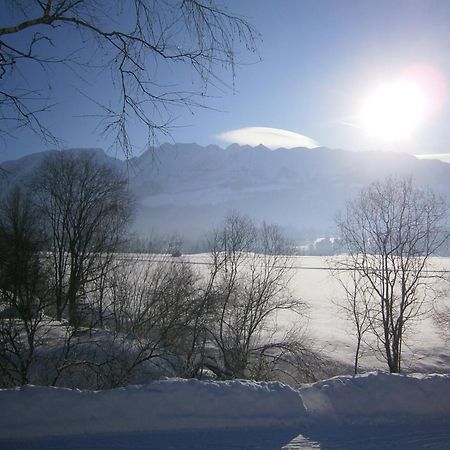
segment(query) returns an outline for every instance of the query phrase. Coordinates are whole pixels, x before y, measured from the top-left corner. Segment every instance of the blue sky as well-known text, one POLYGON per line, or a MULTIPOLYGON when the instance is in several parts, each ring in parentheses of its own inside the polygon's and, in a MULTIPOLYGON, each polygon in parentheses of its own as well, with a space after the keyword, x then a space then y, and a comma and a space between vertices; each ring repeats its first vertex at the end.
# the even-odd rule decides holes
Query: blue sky
MULTIPOLYGON (((259 45, 260 62, 254 55, 244 55, 246 64, 238 68, 234 88, 221 93, 211 87, 205 105, 213 109, 181 110, 174 111, 178 128, 173 129, 171 138, 161 137, 159 141, 196 142, 204 145, 212 143, 224 146, 229 145, 218 136, 228 131, 250 127, 269 127, 302 134, 323 146, 353 150, 391 150, 415 153, 448 153, 450 149, 450 99, 441 91, 441 103, 432 114, 420 123, 407 138, 392 142, 368 135, 361 127, 358 119, 364 98, 381 82, 388 82, 412 66, 420 65, 432 68, 445 83, 450 82, 450 1, 377 1, 231 0, 223 2, 230 10, 246 17, 262 35, 259 45)), ((45 118, 61 139, 63 147, 109 147, 110 141, 100 134, 96 108, 80 92, 107 99, 112 88, 101 73, 83 80, 62 67, 53 69, 47 76, 35 75, 36 86, 51 80, 52 94, 57 104, 45 118)), ((44 149, 48 147, 25 129, 0 144, 0 159, 44 149)), ((145 149, 146 137, 142 129, 137 126, 132 128, 137 154, 145 149)), ((188 86, 192 80, 189 69, 183 68, 176 76, 188 86)), ((219 75, 231 85, 231 74, 224 72, 219 75)), ((58 45, 70 45, 70 36, 58 45)))

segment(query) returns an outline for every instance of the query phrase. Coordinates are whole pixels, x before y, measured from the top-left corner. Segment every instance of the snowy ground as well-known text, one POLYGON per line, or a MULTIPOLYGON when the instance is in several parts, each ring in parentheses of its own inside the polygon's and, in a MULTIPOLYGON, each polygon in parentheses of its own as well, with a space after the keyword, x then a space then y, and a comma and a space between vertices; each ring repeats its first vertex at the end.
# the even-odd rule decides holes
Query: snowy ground
MULTIPOLYGON (((338 281, 332 276, 329 267, 335 257, 306 256, 290 257, 290 263, 293 268, 291 286, 293 294, 309 305, 308 317, 299 318, 291 313, 281 314, 281 323, 285 323, 286 327, 298 320, 299 330, 307 324, 307 330, 316 346, 329 357, 338 361, 351 369, 353 363, 355 343, 352 324, 345 317, 338 305, 343 299, 343 290, 338 281)), ((436 257, 431 259, 430 269, 437 272, 449 281, 441 281, 434 285, 437 292, 429 295, 430 299, 439 292, 439 297, 435 304, 431 301, 425 306, 430 313, 422 316, 406 330, 406 344, 403 349, 403 370, 407 372, 442 373, 450 373, 450 346, 448 341, 450 337, 436 326, 431 313, 436 305, 450 304, 450 258, 436 257)), ((378 369, 386 369, 386 363, 382 358, 374 356, 371 349, 361 355, 360 362, 361 368, 367 371, 378 369)), ((184 255, 181 260, 192 262, 200 271, 205 270, 209 257, 206 253, 194 255, 184 255)))
POLYGON ((427 448, 436 449, 450 449, 450 375, 421 375, 407 376, 371 373, 356 377, 339 377, 302 387, 296 390, 278 383, 259 383, 239 381, 221 382, 203 382, 192 380, 165 380, 146 385, 103 391, 84 391, 55 388, 27 386, 23 388, 0 391, 0 427, 1 431, 0 448, 12 450, 89 449, 170 449, 175 450, 238 449, 259 450, 320 448, 325 449, 427 448))
MULTIPOLYGON (((378 372, 356 377, 339 377, 302 387, 296 390, 278 383, 226 382, 202 382, 194 380, 165 380, 145 385, 97 392, 32 386, 0 391, 0 450, 105 450, 109 449, 188 450, 229 450, 360 449, 450 449, 450 375, 422 375, 394 376, 378 372)), ((330 356, 350 366, 353 358, 353 343, 350 326, 340 314, 336 304, 341 294, 338 283, 330 276, 325 258, 315 257, 292 258, 295 271, 292 286, 295 294, 310 305, 308 327, 318 345, 330 356)), ((409 335, 405 361, 407 371, 450 372, 450 347, 431 319, 422 319, 409 335)), ((366 355, 361 363, 366 369, 384 368, 386 363, 366 355)), ((203 270, 207 255, 184 256, 203 270)), ((435 258, 435 268, 449 270, 450 258, 435 258)), ((283 317, 287 324, 292 317, 283 317)))
MULTIPOLYGON (((313 257, 292 258, 299 262, 292 281, 294 293, 307 302, 310 307, 309 329, 315 337, 315 341, 322 345, 327 354, 342 362, 348 363, 353 360, 355 343, 352 324, 346 320, 338 305, 343 297, 342 288, 326 269, 318 269, 327 267, 328 257, 313 257)), ((449 336, 436 326, 431 313, 435 306, 450 302, 450 283, 445 281, 436 281, 434 285, 437 293, 430 292, 428 297, 431 301, 424 306, 430 313, 419 317, 406 331, 405 339, 407 343, 403 349, 403 370, 410 372, 433 372, 450 373, 450 346, 447 340, 449 336), (439 293, 440 297, 433 303, 430 298, 439 293)), ((361 358, 361 367, 366 370, 385 369, 387 364, 383 359, 374 357, 373 352, 369 350, 361 358)), ((450 258, 432 258, 430 269, 439 271, 440 275, 450 280, 450 258)))

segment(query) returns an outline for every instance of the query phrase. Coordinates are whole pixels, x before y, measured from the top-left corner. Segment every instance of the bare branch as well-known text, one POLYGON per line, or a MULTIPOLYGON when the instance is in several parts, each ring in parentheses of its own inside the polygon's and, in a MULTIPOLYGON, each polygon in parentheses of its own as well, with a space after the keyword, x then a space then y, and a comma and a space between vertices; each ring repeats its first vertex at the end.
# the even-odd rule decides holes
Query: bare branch
MULTIPOLYGON (((255 53, 257 34, 246 20, 218 6, 214 0, 133 0, 126 5, 117 0, 111 2, 104 0, 51 0, 35 2, 34 6, 20 2, 13 2, 13 10, 23 18, 14 24, 0 28, 0 76, 4 94, 0 101, 1 115, 13 117, 17 124, 28 127, 36 134, 47 140, 52 133, 43 124, 42 113, 50 108, 30 107, 24 97, 20 103, 10 99, 15 97, 9 86, 20 89, 28 84, 29 69, 21 71, 25 74, 22 87, 15 76, 26 64, 35 63, 41 71, 51 64, 74 66, 80 75, 90 71, 110 69, 115 93, 110 104, 104 105, 96 98, 94 103, 101 106, 104 133, 113 134, 114 141, 129 157, 134 149, 128 129, 129 122, 136 120, 146 128, 150 140, 156 138, 159 133, 166 134, 170 132, 175 108, 190 109, 196 107, 205 107, 206 89, 211 85, 221 89, 229 85, 217 74, 223 69, 229 69, 234 86, 235 68, 240 62, 238 48, 244 48, 246 52, 255 53), (197 76, 198 86, 192 91, 177 89, 166 90, 160 81, 167 77, 166 67, 175 72, 184 66, 191 67, 197 76), (58 43, 70 36, 73 46, 79 45, 78 60, 72 59, 73 53, 66 53, 58 43), (37 31, 28 37, 32 29, 37 31)), ((1 120, 1 131, 6 134, 9 124, 1 120)), ((42 87, 41 98, 46 98, 50 90, 42 87)))

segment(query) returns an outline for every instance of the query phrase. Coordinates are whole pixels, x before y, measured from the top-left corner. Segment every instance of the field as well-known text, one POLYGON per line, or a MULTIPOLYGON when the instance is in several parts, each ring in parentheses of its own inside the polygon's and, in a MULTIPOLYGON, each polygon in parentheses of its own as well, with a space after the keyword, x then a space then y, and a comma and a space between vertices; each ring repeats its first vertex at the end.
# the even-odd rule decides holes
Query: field
MULTIPOLYGON (((307 316, 300 319, 289 314, 281 315, 280 320, 286 327, 297 324, 299 329, 306 331, 317 348, 321 349, 326 355, 350 368, 353 362, 355 343, 353 326, 339 306, 345 296, 341 285, 332 274, 329 267, 335 263, 337 257, 299 256, 289 258, 292 269, 291 289, 294 294, 308 305, 307 316)), ((429 292, 429 303, 424 305, 424 313, 407 327, 406 340, 407 344, 404 348, 404 372, 429 372, 450 373, 450 350, 448 330, 439 329, 434 319, 435 310, 439 310, 450 302, 450 285, 448 281, 431 279, 437 275, 450 279, 450 258, 437 257, 431 258, 428 275, 437 292, 429 292)), ((386 362, 379 356, 374 355, 372 350, 366 347, 361 359, 362 370, 386 369, 386 362)), ((201 254, 199 255, 184 255, 180 261, 193 263, 201 273, 205 269, 209 255, 201 254)))

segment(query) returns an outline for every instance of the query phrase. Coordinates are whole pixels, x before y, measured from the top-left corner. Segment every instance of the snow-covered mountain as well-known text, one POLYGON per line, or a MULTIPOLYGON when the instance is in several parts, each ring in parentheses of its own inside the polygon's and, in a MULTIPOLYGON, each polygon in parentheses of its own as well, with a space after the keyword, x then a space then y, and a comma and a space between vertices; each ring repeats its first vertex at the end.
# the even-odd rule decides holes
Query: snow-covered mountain
POLYGON ((436 160, 419 160, 411 155, 399 153, 367 152, 352 152, 323 148, 309 149, 303 148, 270 150, 262 146, 255 147, 232 145, 225 149, 215 146, 202 147, 195 144, 166 145, 150 150, 134 160, 133 186, 143 206, 138 218, 138 229, 152 224, 155 230, 193 235, 219 221, 228 209, 237 209, 259 220, 264 220, 281 224, 295 235, 300 231, 313 228, 323 231, 333 227, 336 212, 344 205, 345 200, 356 194, 362 187, 371 181, 395 173, 411 174, 418 183, 426 184, 450 197, 450 165, 436 160))
MULTIPOLYGON (((304 148, 271 150, 263 146, 253 147, 234 144, 224 149, 213 145, 202 147, 196 144, 166 144, 148 151, 126 163, 110 157, 96 149, 97 156, 128 171, 132 187, 140 205, 136 218, 135 228, 141 235, 177 233, 189 239, 196 239, 221 220, 228 210, 236 209, 256 219, 279 223, 294 235, 311 228, 322 231, 332 229, 336 212, 367 183, 394 173, 411 174, 417 183, 426 184, 450 199, 450 164, 435 160, 420 160, 406 153, 366 152, 353 152, 323 148, 308 149, 304 148)), ((13 161, 6 162, 1 165, 15 177, 31 171, 42 157, 41 152, 13 161)))

